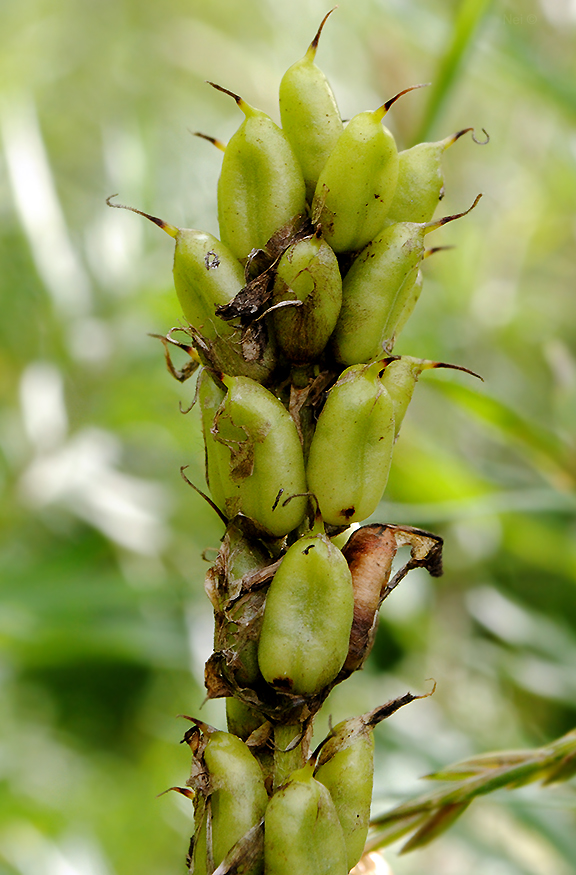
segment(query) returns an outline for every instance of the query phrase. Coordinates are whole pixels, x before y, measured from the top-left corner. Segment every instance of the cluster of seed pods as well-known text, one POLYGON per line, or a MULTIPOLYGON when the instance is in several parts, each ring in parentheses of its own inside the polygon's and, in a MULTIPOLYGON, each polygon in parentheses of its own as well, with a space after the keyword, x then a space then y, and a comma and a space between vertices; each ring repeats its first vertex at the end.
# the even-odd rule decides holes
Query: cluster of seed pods
POLYGON ((440 575, 442 539, 425 531, 388 524, 358 525, 374 513, 385 490, 395 441, 419 376, 427 368, 452 366, 391 352, 420 295, 426 234, 463 215, 432 219, 443 193, 442 154, 470 127, 436 143, 422 143, 401 153, 382 119, 406 89, 372 112, 361 112, 344 125, 328 81, 314 60, 325 17, 306 54, 285 73, 280 85, 281 129, 265 114, 228 90, 245 118, 225 147, 218 192, 220 240, 200 230, 180 229, 147 215, 175 239, 174 280, 189 335, 180 346, 191 354, 186 376, 200 366, 196 397, 201 412, 209 501, 227 526, 218 556, 205 581, 215 614, 214 653, 205 667, 208 697, 226 697, 228 732, 217 730, 194 718, 185 738, 193 753, 192 775, 182 792, 195 800, 195 829, 187 862, 192 873, 224 875, 232 870, 271 875, 345 875, 360 861, 368 831, 373 769, 373 726, 415 697, 410 694, 336 726, 313 754, 310 750, 313 719, 332 688, 363 666, 373 642, 380 604, 410 569, 419 566, 440 575), (391 566, 399 546, 410 546, 410 561, 391 579, 391 566))

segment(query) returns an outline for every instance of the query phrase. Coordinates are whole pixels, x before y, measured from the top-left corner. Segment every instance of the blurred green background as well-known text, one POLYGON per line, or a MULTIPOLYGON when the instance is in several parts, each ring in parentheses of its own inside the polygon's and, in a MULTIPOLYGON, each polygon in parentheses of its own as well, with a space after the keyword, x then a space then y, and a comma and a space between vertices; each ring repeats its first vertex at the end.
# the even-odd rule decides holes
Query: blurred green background
MULTIPOLYGON (((214 79, 278 118, 277 87, 283 71, 303 54, 328 6, 318 0, 17 0, 5 0, 0 9, 0 288, 1 300, 0 403, 0 874, 5 875, 166 875, 182 871, 192 822, 191 804, 177 794, 156 795, 187 778, 190 758, 178 744, 186 724, 176 716, 185 711, 223 727, 223 701, 203 703, 202 671, 211 643, 211 616, 202 580, 221 534, 219 520, 179 477, 180 464, 201 484, 203 455, 196 413, 179 414, 193 398, 193 384, 178 385, 164 369, 162 347, 148 332, 164 333, 180 320, 170 276, 173 243, 136 215, 106 209, 107 194, 177 224, 217 232, 214 201, 221 154, 189 131, 202 131, 227 140, 241 120, 233 102, 204 83, 214 79)), ((472 126, 492 136, 484 149, 465 136, 445 155, 446 193, 440 215, 464 210, 480 190, 485 195, 473 214, 429 237, 430 244, 456 247, 426 261, 424 294, 395 351, 462 364, 484 375, 484 385, 456 372, 425 372, 403 429, 385 502, 374 519, 429 528, 446 538, 445 576, 438 581, 414 571, 384 605, 376 646, 365 671, 336 689, 320 718, 317 735, 334 722, 437 679, 437 694, 402 711, 377 729, 375 812, 428 789, 419 776, 475 752, 542 744, 576 726, 576 304, 576 131, 576 7, 572 0, 343 0, 325 29, 317 59, 333 84, 344 118, 377 106, 403 87, 430 80, 433 86, 405 97, 387 117, 401 148, 472 126)), ((557 788, 530 787, 476 802, 451 831, 424 851, 398 858, 398 845, 383 853, 395 875, 569 875, 576 870, 576 796, 574 782, 557 788)))

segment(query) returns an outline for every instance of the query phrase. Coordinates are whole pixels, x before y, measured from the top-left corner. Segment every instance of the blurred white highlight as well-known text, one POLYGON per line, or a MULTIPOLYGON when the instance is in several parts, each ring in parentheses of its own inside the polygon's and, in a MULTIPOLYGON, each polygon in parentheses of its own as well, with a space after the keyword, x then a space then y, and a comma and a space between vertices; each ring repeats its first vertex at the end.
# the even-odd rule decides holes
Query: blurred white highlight
POLYGON ((156 556, 166 544, 168 536, 162 517, 166 506, 165 492, 159 484, 122 473, 117 468, 121 461, 122 445, 113 434, 97 428, 85 428, 66 440, 67 424, 62 378, 56 366, 45 363, 33 363, 23 374, 20 390, 21 407, 26 432, 37 453, 21 479, 21 495, 26 503, 38 508, 58 503, 99 530, 114 542, 127 549, 146 556, 156 556))
POLYGON ((350 875, 393 875, 393 871, 387 861, 375 850, 364 855, 353 869, 351 870, 350 875))
POLYGON ((24 821, 17 821, 9 826, 0 837, 0 854, 22 875, 108 875, 111 871, 104 859, 99 847, 92 842, 76 839, 71 847, 65 850, 42 834, 31 823, 24 821))
POLYGON ((68 430, 68 419, 65 405, 63 381, 59 370, 52 364, 45 362, 32 363, 24 372, 20 384, 20 401, 26 435, 35 448, 36 452, 41 454, 52 449, 64 441, 68 430))
POLYGON ((4 143, 7 167, 15 205, 30 246, 37 271, 59 310, 71 316, 83 314, 89 310, 91 293, 89 279, 71 243, 42 136, 34 104, 30 98, 22 97, 3 103, 0 115, 0 129, 4 143))

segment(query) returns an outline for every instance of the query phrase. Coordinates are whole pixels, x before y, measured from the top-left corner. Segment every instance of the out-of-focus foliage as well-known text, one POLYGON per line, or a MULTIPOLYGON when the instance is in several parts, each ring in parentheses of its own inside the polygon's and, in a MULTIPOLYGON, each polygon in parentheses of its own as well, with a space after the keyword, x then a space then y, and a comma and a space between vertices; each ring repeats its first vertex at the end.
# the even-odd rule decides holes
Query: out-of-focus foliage
MULTIPOLYGON (((179 794, 155 795, 186 778, 189 758, 179 744, 182 711, 223 726, 222 702, 203 704, 202 665, 210 649, 211 615, 202 590, 203 552, 216 548, 221 531, 213 511, 179 479, 180 464, 201 485, 203 456, 196 412, 180 415, 194 395, 191 384, 179 385, 165 372, 160 344, 146 335, 169 330, 179 319, 170 276, 172 241, 136 216, 105 208, 110 194, 172 222, 216 232, 215 191, 221 155, 190 130, 227 139, 241 120, 234 104, 203 83, 211 78, 277 117, 277 85, 286 67, 302 55, 327 7, 316 0, 185 0, 98 0, 7 0, 0 8, 1 499, 0 586, 0 874, 5 875, 121 875, 182 872, 192 808, 179 794)), ((424 374, 398 443, 390 484, 377 520, 427 527, 446 537, 445 576, 438 581, 414 571, 387 601, 368 669, 336 690, 317 729, 362 711, 435 677, 435 697, 414 703, 379 727, 375 814, 423 791, 418 776, 488 749, 541 746, 576 726, 576 306, 575 224, 576 182, 576 12, 569 1, 344 0, 324 32, 317 60, 330 77, 345 119, 420 81, 435 84, 404 99, 386 119, 403 147, 472 125, 492 135, 485 149, 464 138, 447 153, 444 215, 463 210, 480 190, 485 196, 471 216, 429 237, 430 245, 455 245, 425 262, 425 291, 396 351, 461 364, 484 374, 484 386, 451 371, 424 374)), ((530 787, 476 802, 451 831, 428 848, 403 857, 384 852, 395 875, 570 875, 576 855, 574 782, 558 789, 530 787)))

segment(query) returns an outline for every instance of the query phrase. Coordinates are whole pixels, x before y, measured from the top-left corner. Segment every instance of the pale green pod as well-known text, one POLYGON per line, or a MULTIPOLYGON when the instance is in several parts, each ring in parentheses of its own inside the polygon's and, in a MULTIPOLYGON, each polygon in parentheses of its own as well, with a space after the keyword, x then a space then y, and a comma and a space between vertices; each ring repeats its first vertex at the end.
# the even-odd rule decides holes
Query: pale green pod
POLYGON ((218 219, 222 239, 238 259, 245 260, 253 249, 264 247, 273 234, 295 217, 305 211, 305 186, 300 166, 286 135, 265 113, 254 108, 237 95, 220 87, 216 87, 234 98, 245 115, 244 121, 226 146, 218 186, 218 219))
POLYGON ((262 349, 249 359, 245 356, 242 344, 242 329, 239 321, 226 322, 216 315, 216 308, 230 303, 245 285, 244 270, 237 258, 226 245, 209 233, 193 229, 180 229, 158 218, 131 207, 111 203, 109 198, 107 202, 109 206, 129 210, 145 217, 157 225, 175 240, 174 264, 173 272, 176 291, 184 316, 194 330, 193 335, 195 346, 203 361, 212 367, 234 375, 241 374, 249 376, 259 381, 265 381, 275 366, 274 346, 267 337, 262 349))
POLYGON ((229 519, 240 512, 254 520, 274 537, 281 537, 299 526, 306 512, 307 499, 301 495, 307 491, 302 447, 293 419, 278 399, 264 387, 249 378, 223 375, 222 380, 229 390, 215 418, 211 433, 213 438, 225 448, 228 460, 226 475, 221 477, 222 487, 225 497, 223 510, 229 519), (287 499, 295 495, 300 495, 286 503, 287 499))
POLYGON ((362 112, 353 117, 341 133, 326 162, 318 179, 312 206, 313 219, 319 221, 323 235, 336 253, 359 251, 384 228, 396 186, 398 173, 398 153, 393 134, 381 123, 384 116, 399 97, 414 89, 410 88, 402 91, 373 112, 362 112))
POLYGON ((442 158, 444 151, 473 128, 466 128, 440 141, 420 143, 409 149, 399 153, 399 168, 397 184, 387 219, 390 223, 405 222, 427 222, 431 220, 437 206, 443 195, 444 177, 442 170, 442 158))
POLYGON ((245 742, 251 734, 261 726, 265 718, 256 711, 236 698, 226 697, 226 711, 227 723, 229 732, 240 738, 245 742))
POLYGON ((229 462, 229 454, 225 447, 216 441, 211 433, 215 416, 225 396, 225 390, 218 386, 207 370, 203 370, 199 377, 198 388, 198 402, 200 406, 201 422, 205 448, 205 471, 206 481, 212 497, 216 505, 222 510, 225 506, 226 496, 225 484, 227 483, 229 462))
POLYGON ((408 356, 403 356, 398 359, 389 363, 386 368, 382 377, 382 382, 392 399, 394 406, 395 428, 395 440, 398 435, 405 415, 413 395, 416 383, 423 370, 431 367, 435 367, 437 363, 408 356))
POLYGON ((329 791, 342 827, 347 850, 348 869, 354 868, 362 856, 368 832, 372 797, 374 762, 374 743, 372 729, 364 725, 361 717, 343 722, 334 727, 330 741, 320 753, 315 776, 329 791))
POLYGON ((320 747, 314 776, 328 788, 342 827, 347 850, 349 869, 357 864, 363 852, 369 825, 373 777, 373 728, 380 722, 390 716, 403 706, 417 699, 426 697, 407 693, 365 714, 340 722, 331 732, 320 747))
POLYGON ((478 378, 482 379, 478 374, 466 368, 448 363, 419 359, 409 356, 402 356, 387 363, 381 380, 389 395, 392 400, 394 408, 395 430, 394 440, 397 438, 406 412, 413 395, 415 387, 419 377, 424 370, 431 369, 448 369, 462 371, 478 378))
POLYGON ((322 533, 300 538, 290 547, 273 579, 267 596, 258 649, 258 658, 260 669, 266 681, 277 689, 301 695, 314 695, 322 691, 338 675, 347 655, 354 606, 351 573, 341 551, 322 533))
POLYGON ((343 129, 343 125, 334 95, 326 77, 314 62, 321 32, 330 12, 324 18, 315 37, 304 56, 287 70, 280 83, 279 98, 282 127, 293 148, 302 169, 308 201, 312 199, 321 172, 343 129))
POLYGON ((308 765, 293 774, 288 782, 277 790, 268 804, 265 817, 265 875, 348 875, 347 855, 342 828, 329 792, 323 784, 312 777, 313 767, 308 765))
POLYGON ((398 156, 395 141, 390 131, 381 124, 382 115, 377 111, 361 113, 353 117, 341 134, 322 170, 317 182, 312 209, 321 226, 323 235, 336 253, 355 251, 364 247, 384 226, 395 188, 398 174, 398 156))
POLYGON ((364 519, 374 512, 384 492, 391 463, 394 434, 394 416, 392 400, 379 378, 383 365, 377 362, 371 365, 358 365, 347 369, 331 390, 319 418, 310 448, 307 471, 309 489, 316 496, 324 522, 334 525, 344 525, 364 519))
POLYGON ((382 355, 387 341, 387 324, 403 285, 409 275, 424 256, 424 235, 464 216, 475 207, 482 195, 478 195, 473 204, 467 211, 426 223, 399 223, 388 226, 370 242, 354 260, 343 281, 341 310, 331 342, 336 361, 346 365, 372 361, 382 355))
POLYGON ((424 235, 428 226, 411 223, 400 223, 388 227, 362 251, 353 263, 343 281, 343 292, 342 305, 331 343, 336 360, 346 365, 370 361, 383 354, 384 343, 387 338, 386 327, 400 290, 413 269, 420 263, 424 250, 424 235))
POLYGON ((321 355, 336 325, 342 301, 342 282, 338 262, 333 250, 325 241, 314 236, 294 242, 283 254, 278 265, 273 294, 273 305, 286 301, 298 301, 300 305, 279 307, 272 313, 276 338, 289 361, 298 364, 314 361, 321 355))
POLYGON ((409 318, 412 314, 422 291, 423 283, 423 274, 418 263, 408 274, 397 293, 394 303, 390 311, 383 333, 383 347, 385 352, 391 352, 400 334, 409 318))
MULTIPOLYGON (((215 866, 219 865, 236 842, 244 836, 246 832, 260 822, 266 809, 268 798, 260 765, 243 741, 230 733, 217 731, 211 734, 204 753, 204 761, 209 775, 212 836, 212 853, 215 866)), ((206 863, 206 810, 204 810, 204 820, 197 836, 193 855, 195 875, 210 875, 206 863)), ((249 871, 250 875, 257 875, 263 870, 262 861, 258 861, 249 871)))

